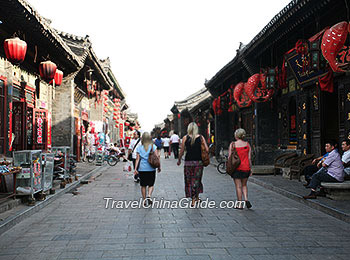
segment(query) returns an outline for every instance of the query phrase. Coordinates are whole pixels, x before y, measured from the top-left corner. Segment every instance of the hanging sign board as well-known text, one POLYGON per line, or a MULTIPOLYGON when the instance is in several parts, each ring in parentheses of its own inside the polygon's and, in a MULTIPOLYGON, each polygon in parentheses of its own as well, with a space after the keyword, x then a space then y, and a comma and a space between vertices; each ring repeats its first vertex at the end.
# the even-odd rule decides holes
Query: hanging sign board
POLYGON ((327 69, 323 68, 318 70, 314 68, 310 65, 310 61, 308 58, 308 54, 305 55, 299 54, 294 50, 289 54, 286 58, 288 65, 292 72, 298 84, 302 86, 304 84, 309 83, 307 82, 317 81, 319 77, 321 77, 325 75, 328 71, 327 69))
POLYGON ((40 117, 38 117, 37 120, 37 144, 42 144, 43 142, 43 119, 40 117))

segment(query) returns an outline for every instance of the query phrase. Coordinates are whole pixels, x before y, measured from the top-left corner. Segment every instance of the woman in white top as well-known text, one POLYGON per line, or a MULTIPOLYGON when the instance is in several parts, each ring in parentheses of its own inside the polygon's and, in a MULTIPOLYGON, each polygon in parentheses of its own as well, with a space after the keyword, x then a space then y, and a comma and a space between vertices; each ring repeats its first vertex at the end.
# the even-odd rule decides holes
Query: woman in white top
POLYGON ((162 139, 162 143, 165 156, 165 159, 169 158, 169 150, 170 140, 168 136, 167 135, 163 138, 162 139))

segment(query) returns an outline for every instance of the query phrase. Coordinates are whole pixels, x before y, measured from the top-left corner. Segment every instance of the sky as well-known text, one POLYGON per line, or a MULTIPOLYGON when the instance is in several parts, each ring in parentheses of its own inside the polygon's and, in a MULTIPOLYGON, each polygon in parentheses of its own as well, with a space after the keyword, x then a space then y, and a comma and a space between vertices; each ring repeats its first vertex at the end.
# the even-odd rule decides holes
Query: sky
POLYGON ((248 0, 244 1, 234 0, 27 0, 40 14, 52 21, 52 27, 62 31, 80 36, 89 35, 95 52, 100 59, 110 58, 112 69, 121 87, 126 94, 126 100, 132 112, 137 114, 143 131, 151 131, 155 124, 161 123, 171 111, 174 102, 183 100, 190 95, 204 87, 205 79, 209 80, 224 66, 235 57, 240 42, 246 44, 250 42, 268 22, 290 2, 289 0, 248 0))

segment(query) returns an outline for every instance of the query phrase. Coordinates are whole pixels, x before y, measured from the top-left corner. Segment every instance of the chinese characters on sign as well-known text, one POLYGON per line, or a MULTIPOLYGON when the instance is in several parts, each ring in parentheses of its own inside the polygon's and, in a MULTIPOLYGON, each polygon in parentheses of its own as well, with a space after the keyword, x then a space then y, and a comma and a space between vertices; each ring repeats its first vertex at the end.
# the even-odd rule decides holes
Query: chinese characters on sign
POLYGON ((37 142, 38 144, 42 144, 43 142, 43 119, 40 117, 38 117, 37 122, 37 142))

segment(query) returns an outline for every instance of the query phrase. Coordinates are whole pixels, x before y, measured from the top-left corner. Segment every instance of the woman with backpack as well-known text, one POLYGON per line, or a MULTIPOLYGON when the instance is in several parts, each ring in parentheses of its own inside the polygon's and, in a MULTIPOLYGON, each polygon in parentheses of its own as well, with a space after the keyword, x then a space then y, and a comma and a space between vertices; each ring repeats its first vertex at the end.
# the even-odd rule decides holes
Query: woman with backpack
MULTIPOLYGON (((156 169, 151 166, 149 162, 149 157, 151 152, 154 152, 159 158, 159 154, 156 145, 153 144, 150 134, 148 132, 144 132, 141 138, 141 145, 136 148, 136 155, 137 153, 136 159, 135 170, 134 174, 135 176, 139 174, 140 180, 141 192, 144 203, 144 206, 152 204, 151 196, 154 189, 155 178, 156 173, 156 169), (146 197, 147 185, 148 187, 148 192, 146 197)), ((159 165, 158 169, 158 173, 162 171, 159 165)))
POLYGON ((203 136, 198 134, 198 128, 197 123, 193 122, 188 125, 187 131, 187 135, 183 137, 181 144, 181 148, 177 164, 179 166, 181 163, 181 159, 183 155, 185 150, 186 150, 184 169, 185 190, 185 194, 187 198, 191 198, 192 200, 191 206, 193 207, 198 201, 200 203, 199 194, 203 192, 203 186, 202 182, 203 168, 202 153, 201 146, 203 142, 205 146, 207 151, 209 151, 207 144, 203 136))
POLYGON ((245 204, 247 208, 251 208, 252 206, 248 199, 248 195, 247 182, 250 175, 251 177, 251 148, 249 143, 245 141, 246 133, 244 129, 240 128, 235 131, 234 135, 236 140, 237 141, 231 143, 229 147, 229 155, 235 150, 240 160, 240 164, 234 171, 231 176, 234 180, 236 192, 238 203, 236 209, 243 209, 244 203, 242 203, 242 194, 245 200, 245 204))

